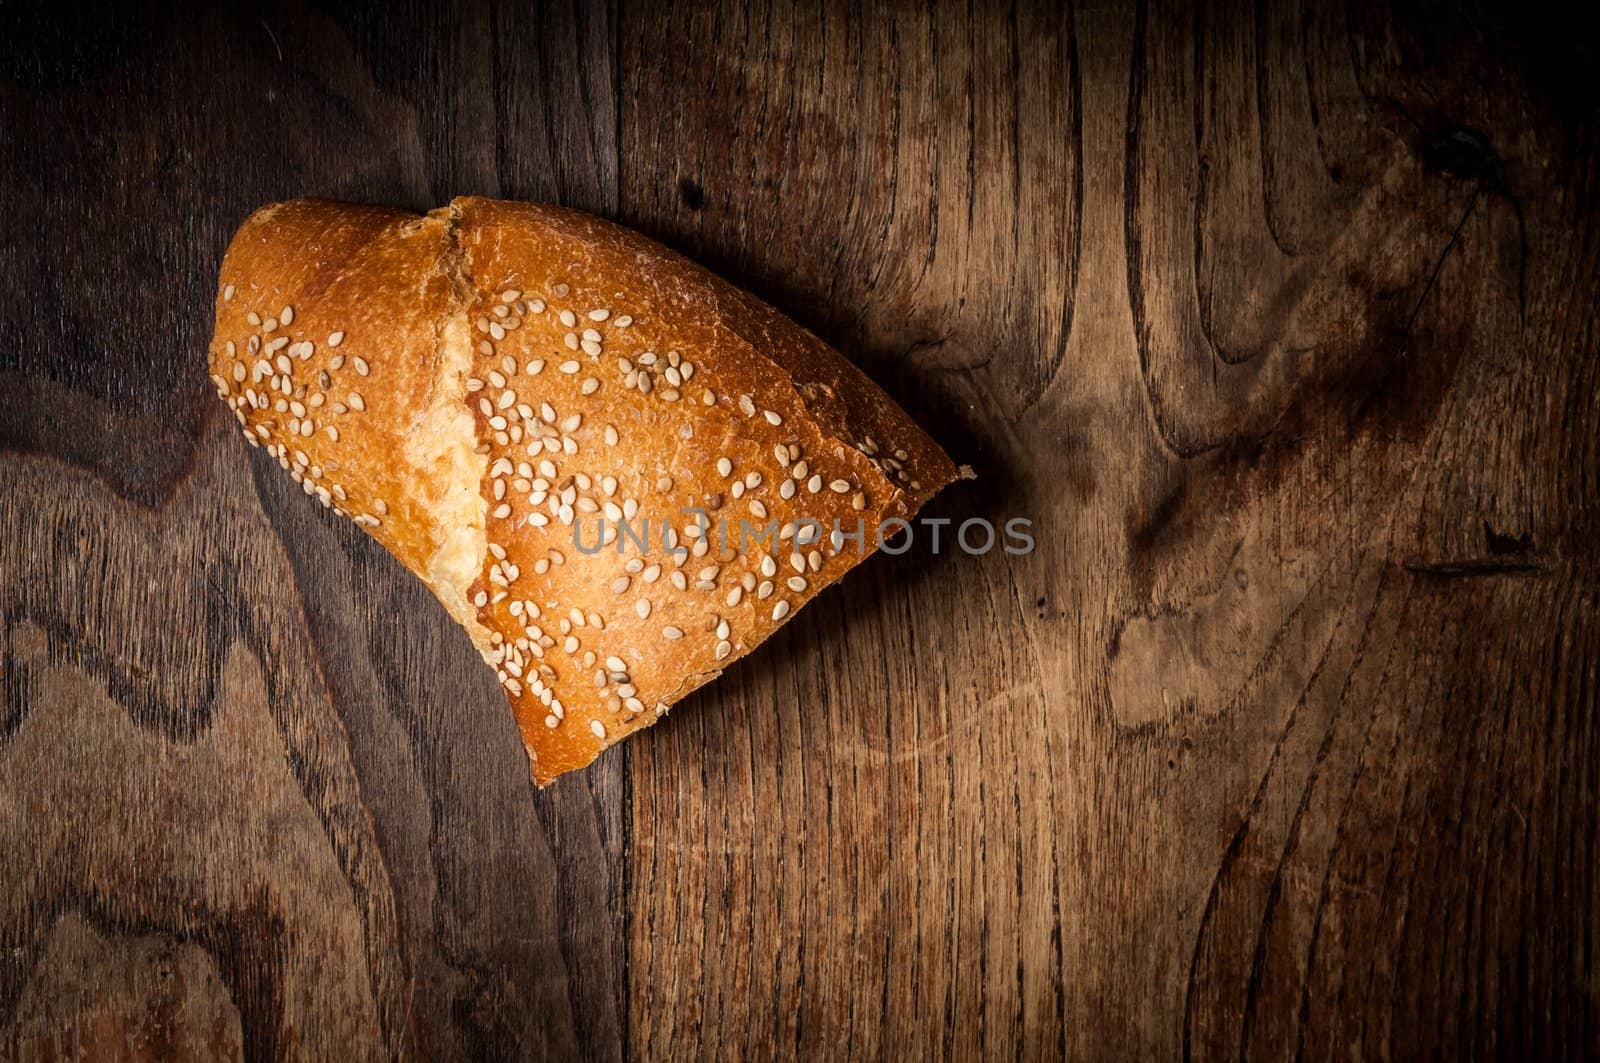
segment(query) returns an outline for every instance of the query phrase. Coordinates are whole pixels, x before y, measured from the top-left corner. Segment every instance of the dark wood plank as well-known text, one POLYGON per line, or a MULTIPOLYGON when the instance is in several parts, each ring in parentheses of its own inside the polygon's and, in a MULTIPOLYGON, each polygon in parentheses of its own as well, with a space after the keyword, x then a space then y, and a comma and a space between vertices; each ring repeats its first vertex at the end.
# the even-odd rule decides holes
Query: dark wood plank
POLYGON ((1329 4, 1096 6, 621 3, 277 6, 260 12, 0 10, 0 284, 0 1056, 794 1057, 1575 1056, 1599 1054, 1596 660, 1600 660, 1600 368, 1592 313, 1600 301, 1600 111, 1593 44, 1537 11, 1329 4), (981 475, 937 500, 936 516, 1033 519, 1035 554, 877 557, 728 675, 588 772, 537 793, 494 681, 428 594, 358 532, 326 515, 228 427, 200 369, 216 262, 235 224, 261 201, 310 193, 428 207, 463 191, 564 202, 631 222, 786 308, 861 363, 981 475))
POLYGON ((1578 53, 1528 16, 1238 4, 1073 10, 765 5, 734 9, 624 4, 621 209, 630 221, 784 304, 880 377, 983 477, 934 504, 945 517, 1030 515, 1041 532, 1032 557, 879 559, 633 749, 633 1037, 652 1056, 680 1053, 955 1057, 1581 1054, 1599 1038, 1590 958, 1596 945, 1595 508, 1595 112, 1578 53))
POLYGON ((389 5, 332 14, 296 7, 246 14, 193 9, 127 14, 86 28, 67 13, 33 12, 6 44, 4 193, 17 224, 6 228, 0 324, 4 377, 0 591, 6 639, 4 736, 0 751, 0 1054, 108 1049, 124 1040, 150 1053, 240 1051, 252 1057, 620 1055, 623 1034, 621 760, 544 793, 533 792, 513 723, 493 680, 432 598, 378 547, 311 504, 260 452, 248 450, 203 384, 216 265, 232 227, 261 202, 307 193, 427 207, 460 191, 556 200, 607 211, 616 192, 611 14, 593 4, 533 11, 389 5))

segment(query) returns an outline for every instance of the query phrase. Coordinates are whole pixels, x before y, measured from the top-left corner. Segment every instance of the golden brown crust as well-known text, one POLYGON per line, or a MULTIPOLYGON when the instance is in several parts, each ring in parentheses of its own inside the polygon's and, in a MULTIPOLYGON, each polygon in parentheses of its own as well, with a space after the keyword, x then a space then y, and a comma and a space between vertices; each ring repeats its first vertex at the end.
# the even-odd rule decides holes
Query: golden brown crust
POLYGON ((243 225, 223 262, 211 359, 213 378, 253 441, 267 446, 311 494, 354 518, 425 580, 467 630, 502 679, 540 784, 591 761, 600 750, 645 725, 751 648, 875 548, 874 530, 885 518, 908 518, 957 474, 949 459, 880 389, 825 344, 769 307, 641 236, 589 215, 545 206, 464 197, 428 216, 307 199, 262 209, 243 225), (861 548, 830 533, 836 519, 845 531, 866 528, 861 548), (613 542, 620 519, 649 542, 613 542), (691 507, 717 523, 697 537, 691 507), (815 539, 795 523, 815 519, 824 531, 815 539), (603 520, 612 537, 596 552, 603 520))

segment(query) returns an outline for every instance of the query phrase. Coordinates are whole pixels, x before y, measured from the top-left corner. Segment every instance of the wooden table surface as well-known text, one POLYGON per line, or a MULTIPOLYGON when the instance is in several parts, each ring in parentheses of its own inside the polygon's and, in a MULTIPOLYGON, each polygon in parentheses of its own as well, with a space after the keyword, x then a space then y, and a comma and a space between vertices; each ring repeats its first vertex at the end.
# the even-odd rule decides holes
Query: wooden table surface
POLYGON ((1600 550, 1600 123, 1593 43, 1530 7, 1454 12, 1295 4, 724 6, 613 0, 605 4, 129 9, 89 17, 40 4, 0 12, 0 1056, 765 1058, 1575 1057, 1600 1051, 1600 550), (932 516, 1032 519, 1033 555, 878 557, 658 727, 540 793, 492 675, 423 587, 357 529, 321 509, 238 435, 203 372, 216 267, 233 228, 261 202, 311 193, 426 208, 462 192, 562 202, 631 224, 772 301, 848 353, 981 476, 938 498, 932 516))

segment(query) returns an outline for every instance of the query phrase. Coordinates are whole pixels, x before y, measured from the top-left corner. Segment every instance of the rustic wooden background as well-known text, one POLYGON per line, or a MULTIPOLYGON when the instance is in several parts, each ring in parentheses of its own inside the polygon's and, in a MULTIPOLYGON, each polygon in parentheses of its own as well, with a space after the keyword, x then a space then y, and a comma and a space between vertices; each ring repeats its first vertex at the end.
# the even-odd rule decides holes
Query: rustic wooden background
POLYGON ((1037 1058, 1579 1056, 1600 1051, 1600 358, 1600 57, 1581 33, 1537 9, 1390 10, 1361 4, 815 5, 701 6, 613 0, 599 4, 131 9, 0 8, 0 1056, 1037 1058), (308 193, 426 208, 467 192, 564 202, 635 225, 784 307, 865 366, 982 476, 936 501, 934 515, 1031 516, 1040 548, 1031 556, 877 558, 719 682, 591 770, 538 793, 493 678, 417 581, 243 444, 202 371, 215 269, 231 230, 258 203, 308 193))

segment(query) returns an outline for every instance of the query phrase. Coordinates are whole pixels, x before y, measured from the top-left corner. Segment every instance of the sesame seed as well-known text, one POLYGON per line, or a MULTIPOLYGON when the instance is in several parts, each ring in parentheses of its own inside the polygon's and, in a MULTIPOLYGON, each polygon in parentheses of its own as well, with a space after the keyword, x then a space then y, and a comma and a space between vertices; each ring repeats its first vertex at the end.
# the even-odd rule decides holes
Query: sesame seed
POLYGON ((366 407, 363 397, 357 392, 352 392, 349 397, 349 403, 350 407, 358 411, 364 411, 366 407))
POLYGON ((581 338, 585 341, 591 341, 597 343, 601 342, 602 338, 601 334, 596 330, 592 328, 586 328, 581 334, 581 338))
POLYGON ((537 359, 527 363, 524 370, 527 375, 537 375, 541 372, 545 365, 544 359, 537 359))
POLYGON ((866 497, 864 492, 857 491, 851 498, 852 508, 857 511, 863 511, 866 507, 866 497))
POLYGON ((600 342, 585 339, 581 343, 581 347, 584 352, 591 356, 598 356, 601 352, 602 348, 600 342))
POLYGON ((339 346, 343 341, 346 334, 342 331, 334 331, 328 338, 327 342, 330 347, 335 348, 339 346))
POLYGON ((497 519, 505 519, 511 514, 511 507, 509 503, 502 503, 495 508, 492 515, 497 519))
POLYGON ((726 658, 731 652, 731 643, 725 639, 718 642, 715 649, 715 657, 719 660, 726 658))
POLYGON ((786 584, 790 589, 796 592, 804 592, 807 587, 807 581, 799 575, 787 578, 786 584))
POLYGON ((574 374, 578 372, 580 368, 580 363, 575 360, 569 360, 559 364, 558 369, 565 374, 574 374))
POLYGON ((790 612, 790 603, 786 600, 780 600, 774 605, 771 616, 773 621, 780 621, 790 612))
POLYGON ((369 375, 370 367, 364 358, 357 356, 352 359, 352 363, 358 374, 364 377, 369 375))
POLYGON ((850 492, 850 485, 847 481, 841 480, 834 480, 828 485, 833 492, 842 494, 850 492))
POLYGON ((749 395, 742 395, 738 402, 739 407, 742 413, 746 416, 754 416, 756 410, 753 401, 749 395))
POLYGON ((287 326, 293 323, 294 315, 294 311, 292 306, 285 306, 280 315, 280 321, 282 325, 287 326))
POLYGON ((726 478, 731 474, 732 468, 732 462, 726 457, 720 457, 716 464, 717 471, 722 477, 726 478))
POLYGON ((558 316, 561 324, 569 329, 575 327, 576 323, 576 318, 570 309, 563 309, 558 316))
POLYGON ((600 387, 600 382, 597 378, 589 377, 584 380, 581 389, 581 393, 586 396, 591 395, 600 387))
POLYGON ((608 319, 611 314, 610 309, 592 309, 588 315, 589 319, 593 321, 602 322, 608 319))
POLYGON ((782 417, 777 413, 770 410, 763 411, 766 420, 773 426, 778 426, 782 424, 782 417))
POLYGON ((787 500, 792 498, 796 491, 796 483, 791 479, 786 479, 780 484, 779 491, 780 498, 787 500))
POLYGON ((684 633, 681 629, 673 626, 666 626, 661 632, 664 637, 670 640, 677 640, 682 638, 684 633))
POLYGON ((223 294, 224 301, 231 301, 235 293, 235 285, 230 284, 225 287, 223 294))
POLYGON ((254 326, 259 326, 262 324, 262 320, 257 312, 253 311, 250 311, 246 314, 248 323, 254 326))
POLYGON ((596 737, 603 739, 606 737, 606 729, 601 721, 597 720, 592 720, 589 727, 596 737))
POLYGON ((728 593, 725 598, 725 603, 730 607, 736 607, 742 599, 744 591, 741 586, 735 585, 728 593))

